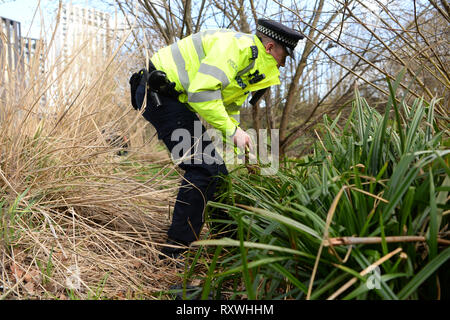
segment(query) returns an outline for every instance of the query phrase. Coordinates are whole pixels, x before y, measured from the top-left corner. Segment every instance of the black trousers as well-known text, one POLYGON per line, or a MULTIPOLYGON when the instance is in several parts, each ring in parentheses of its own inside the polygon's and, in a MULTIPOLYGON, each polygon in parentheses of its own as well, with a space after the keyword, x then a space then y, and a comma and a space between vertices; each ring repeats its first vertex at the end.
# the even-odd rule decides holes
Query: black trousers
POLYGON ((228 171, 221 157, 215 150, 211 140, 196 114, 188 109, 186 105, 174 99, 161 96, 162 106, 156 108, 149 99, 143 115, 155 128, 159 139, 162 140, 175 159, 179 158, 184 155, 184 159, 179 160, 179 167, 185 171, 183 180, 177 196, 173 214, 173 220, 168 232, 168 238, 186 245, 198 239, 201 230, 204 222, 204 213, 207 202, 213 200, 217 189, 221 174, 227 175, 228 171), (187 149, 186 144, 190 145, 187 149))

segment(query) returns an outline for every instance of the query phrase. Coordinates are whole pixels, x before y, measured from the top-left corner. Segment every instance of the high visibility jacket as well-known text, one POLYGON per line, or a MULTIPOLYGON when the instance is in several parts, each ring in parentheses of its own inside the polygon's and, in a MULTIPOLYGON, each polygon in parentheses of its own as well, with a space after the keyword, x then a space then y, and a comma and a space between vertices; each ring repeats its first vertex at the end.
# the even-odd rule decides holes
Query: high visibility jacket
POLYGON ((234 132, 239 123, 233 116, 239 114, 239 110, 250 92, 280 84, 279 73, 276 61, 271 54, 266 53, 264 46, 256 36, 224 29, 204 31, 187 37, 167 47, 160 49, 151 59, 156 68, 165 72, 170 80, 176 83, 175 89, 182 93, 179 97, 180 102, 187 103, 190 107, 215 128, 227 135, 234 132), (262 80, 255 82, 256 76, 262 75, 266 76, 262 80))

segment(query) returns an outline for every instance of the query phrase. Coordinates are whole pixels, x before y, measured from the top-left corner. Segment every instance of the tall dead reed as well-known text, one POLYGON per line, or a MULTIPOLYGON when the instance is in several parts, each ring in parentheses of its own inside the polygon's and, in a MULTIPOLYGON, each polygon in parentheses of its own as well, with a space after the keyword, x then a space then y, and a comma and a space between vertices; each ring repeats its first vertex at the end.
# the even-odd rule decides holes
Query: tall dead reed
POLYGON ((59 21, 45 41, 40 41, 29 59, 20 52, 16 53, 20 59, 20 66, 16 68, 1 63, 0 77, 0 299, 41 299, 153 298, 155 292, 165 289, 177 277, 171 267, 156 264, 157 245, 163 241, 169 218, 168 207, 178 183, 178 176, 164 151, 158 151, 156 139, 151 129, 138 113, 131 110, 127 84, 136 57, 124 54, 122 48, 129 34, 112 30, 108 35, 108 47, 101 50, 94 45, 94 35, 79 34, 78 41, 66 56, 53 50, 61 27, 59 21))

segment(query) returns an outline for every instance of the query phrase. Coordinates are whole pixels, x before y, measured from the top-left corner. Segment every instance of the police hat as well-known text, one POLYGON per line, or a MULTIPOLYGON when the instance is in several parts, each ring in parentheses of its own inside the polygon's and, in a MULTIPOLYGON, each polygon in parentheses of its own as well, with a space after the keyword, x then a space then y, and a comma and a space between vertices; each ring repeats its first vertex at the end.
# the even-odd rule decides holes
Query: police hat
POLYGON ((273 39, 285 47, 286 50, 290 56, 292 55, 294 50, 297 45, 298 41, 304 38, 302 34, 275 21, 266 19, 258 19, 257 24, 258 22, 257 30, 263 34, 273 39))

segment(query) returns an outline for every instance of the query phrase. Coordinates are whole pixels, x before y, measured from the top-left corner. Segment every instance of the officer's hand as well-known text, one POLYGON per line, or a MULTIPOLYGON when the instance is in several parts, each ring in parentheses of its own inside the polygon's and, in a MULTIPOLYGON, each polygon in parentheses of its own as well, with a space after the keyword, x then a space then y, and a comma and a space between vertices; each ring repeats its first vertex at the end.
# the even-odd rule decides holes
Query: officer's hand
POLYGON ((233 139, 233 143, 240 149, 245 151, 246 147, 248 147, 252 153, 253 147, 251 139, 249 135, 244 131, 241 128, 237 127, 237 129, 235 133, 232 138, 233 139))

